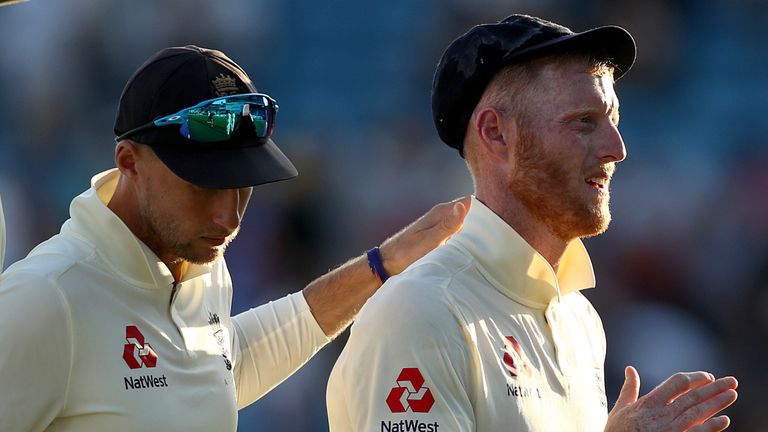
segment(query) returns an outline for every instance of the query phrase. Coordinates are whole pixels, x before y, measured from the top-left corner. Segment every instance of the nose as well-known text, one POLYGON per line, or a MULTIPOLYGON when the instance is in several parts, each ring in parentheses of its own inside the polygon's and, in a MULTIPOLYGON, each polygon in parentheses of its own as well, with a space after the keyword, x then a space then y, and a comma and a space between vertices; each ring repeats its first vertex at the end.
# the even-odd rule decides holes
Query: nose
POLYGON ((604 129, 603 137, 602 135, 597 150, 599 160, 606 162, 621 162, 626 158, 627 154, 626 148, 622 137, 616 124, 608 120, 604 129))
POLYGON ((233 232, 239 227, 241 220, 241 195, 237 189, 222 189, 215 192, 213 202, 213 222, 226 229, 229 233, 233 232))

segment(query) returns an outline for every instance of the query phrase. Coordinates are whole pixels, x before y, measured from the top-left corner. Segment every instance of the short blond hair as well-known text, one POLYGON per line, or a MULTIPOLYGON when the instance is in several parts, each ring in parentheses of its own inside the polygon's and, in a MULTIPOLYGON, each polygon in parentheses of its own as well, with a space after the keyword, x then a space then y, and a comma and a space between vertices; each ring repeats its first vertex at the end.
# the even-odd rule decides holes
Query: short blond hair
POLYGON ((487 106, 492 106, 518 117, 523 116, 533 91, 543 70, 549 65, 562 65, 577 62, 584 62, 586 71, 597 76, 614 75, 615 66, 609 61, 601 58, 597 58, 588 54, 575 52, 571 53, 554 54, 519 63, 512 64, 501 69, 496 73, 487 86, 473 112, 473 120, 479 108, 483 108, 487 106))
POLYGON ((471 146, 466 146, 471 126, 476 120, 478 113, 487 107, 493 107, 513 117, 524 130, 530 123, 526 108, 530 105, 532 95, 538 89, 537 84, 543 70, 547 67, 553 65, 563 65, 579 62, 584 63, 586 71, 596 76, 614 75, 615 66, 609 61, 586 53, 576 52, 553 54, 514 64, 504 67, 495 74, 486 87, 470 118, 463 148, 465 160, 474 181, 477 156, 471 146))

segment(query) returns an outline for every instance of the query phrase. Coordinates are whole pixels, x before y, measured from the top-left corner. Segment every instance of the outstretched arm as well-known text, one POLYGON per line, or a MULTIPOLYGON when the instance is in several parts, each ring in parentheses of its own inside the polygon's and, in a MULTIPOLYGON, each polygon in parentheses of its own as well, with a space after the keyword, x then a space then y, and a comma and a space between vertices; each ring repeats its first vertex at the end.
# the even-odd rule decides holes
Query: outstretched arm
MULTIPOLYGON (((305 297, 317 322, 328 337, 333 338, 348 326, 367 299, 377 291, 381 284, 377 277, 371 273, 365 254, 357 257, 310 283, 303 291, 305 297)), ((415 261, 445 241, 461 227, 470 203, 469 196, 449 202, 437 205, 413 223, 385 241, 380 248, 385 270, 391 275, 398 274, 415 261)))
POLYGON ((675 374, 643 397, 638 398, 640 384, 638 372, 629 365, 625 371, 625 380, 616 404, 609 414, 605 432, 634 431, 652 432, 656 431, 675 432, 715 432, 725 430, 731 422, 727 416, 712 417, 734 402, 737 397, 736 388, 738 384, 734 377, 726 377, 718 379, 706 372, 692 372, 675 374))

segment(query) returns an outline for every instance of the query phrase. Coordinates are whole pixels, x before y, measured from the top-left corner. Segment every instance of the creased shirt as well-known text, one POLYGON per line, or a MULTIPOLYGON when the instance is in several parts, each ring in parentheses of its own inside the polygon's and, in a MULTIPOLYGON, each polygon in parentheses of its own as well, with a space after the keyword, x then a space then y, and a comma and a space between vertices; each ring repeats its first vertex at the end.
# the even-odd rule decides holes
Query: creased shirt
POLYGON ((391 278, 363 308, 351 330, 350 337, 331 374, 326 394, 331 431, 421 432, 496 431, 568 431, 593 432, 602 431, 608 414, 603 379, 605 338, 600 318, 580 290, 595 286, 592 264, 580 240, 572 242, 567 248, 557 271, 504 221, 474 198, 462 230, 445 244, 418 261, 400 275, 391 278))
POLYGON ((115 188, 120 173, 113 169, 93 177, 92 187, 72 201, 69 220, 64 223, 60 233, 36 247, 26 258, 9 267, 0 280, 0 431, 206 431, 236 431, 237 409, 246 406, 283 381, 328 342, 300 292, 231 317, 232 283, 224 259, 206 265, 191 265, 171 298, 174 280, 167 267, 106 206, 115 188))

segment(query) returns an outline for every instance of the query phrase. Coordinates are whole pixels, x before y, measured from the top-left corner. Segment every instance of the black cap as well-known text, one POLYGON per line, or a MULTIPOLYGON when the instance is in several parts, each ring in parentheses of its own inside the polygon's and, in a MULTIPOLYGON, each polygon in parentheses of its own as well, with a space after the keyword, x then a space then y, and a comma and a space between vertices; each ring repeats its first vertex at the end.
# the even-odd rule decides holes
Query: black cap
POLYGON ((634 62, 636 51, 635 43, 632 37, 625 29, 615 26, 604 26, 576 34, 566 27, 535 17, 524 15, 512 15, 499 22, 475 26, 451 43, 444 52, 435 72, 432 90, 432 106, 433 118, 440 137, 446 144, 457 149, 463 154, 463 142, 469 120, 488 83, 501 68, 510 64, 557 52, 585 52, 609 61, 615 66, 614 79, 618 79, 628 71, 634 62))
MULTIPOLYGON (((114 132, 117 136, 164 116, 169 115, 209 99, 228 95, 257 92, 255 87, 243 69, 223 53, 219 51, 190 45, 163 49, 152 56, 134 73, 124 88, 117 111, 114 132)), ((266 140, 247 134, 233 136, 230 140, 221 142, 198 142, 183 137, 179 132, 178 125, 148 129, 130 137, 137 142, 151 146, 160 159, 179 177, 200 187, 221 189, 245 187, 289 179, 298 176, 297 170, 270 138, 266 140)))

